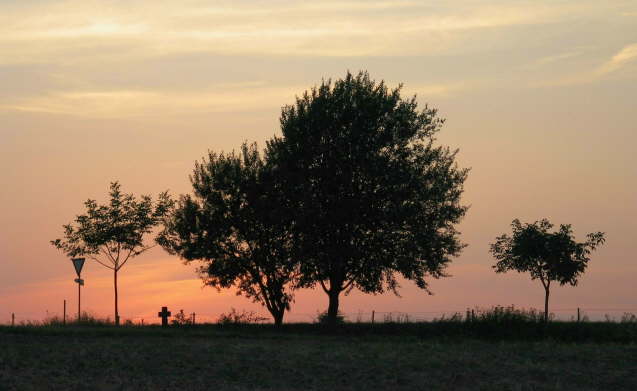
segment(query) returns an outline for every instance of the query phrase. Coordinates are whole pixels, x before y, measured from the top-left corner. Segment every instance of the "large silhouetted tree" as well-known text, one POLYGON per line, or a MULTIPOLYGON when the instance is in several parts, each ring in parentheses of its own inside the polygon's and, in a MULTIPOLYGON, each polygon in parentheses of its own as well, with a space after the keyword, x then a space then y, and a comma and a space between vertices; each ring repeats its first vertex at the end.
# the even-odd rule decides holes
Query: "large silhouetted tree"
POLYGON ((221 154, 209 153, 208 159, 196 164, 191 180, 195 194, 182 196, 174 212, 165 223, 165 228, 157 240, 169 253, 178 255, 187 262, 195 260, 204 261, 199 271, 204 283, 218 289, 236 287, 238 294, 244 295, 265 306, 272 315, 277 326, 282 323, 285 311, 290 308, 298 270, 290 255, 292 242, 289 232, 289 219, 281 211, 283 196, 269 168, 260 155, 255 144, 248 147, 245 143, 239 153, 221 154))
POLYGON ((151 233, 153 229, 161 220, 171 208, 172 202, 167 192, 161 193, 155 203, 150 196, 143 195, 138 201, 132 194, 122 194, 118 181, 110 184, 110 200, 108 204, 101 205, 90 199, 85 202, 86 213, 75 217, 75 224, 71 223, 64 226, 64 238, 51 241, 54 246, 66 253, 69 257, 84 256, 94 260, 101 265, 112 270, 114 274, 115 323, 119 326, 118 293, 118 272, 128 261, 154 246, 144 244, 144 236, 151 233))
POLYGON ((555 281, 562 285, 569 284, 573 286, 577 285, 579 276, 585 271, 590 258, 591 252, 604 243, 605 239, 603 232, 588 233, 586 242, 575 242, 571 225, 560 225, 559 231, 549 232, 554 226, 546 219, 529 224, 523 224, 516 218, 512 223, 512 236, 505 234, 496 238, 495 242, 490 245, 490 251, 498 261, 493 267, 497 273, 502 273, 512 270, 529 273, 532 279, 539 279, 544 287, 545 293, 544 320, 548 321, 549 312, 548 308, 551 282, 555 281))
POLYGON ((381 293, 388 289, 397 294, 397 274, 413 281, 428 292, 426 277, 442 277, 447 263, 463 248, 454 225, 460 221, 467 209, 460 200, 468 170, 458 168, 455 162, 456 151, 435 144, 435 136, 444 121, 436 116, 436 110, 425 107, 419 111, 415 98, 402 99, 399 88, 389 90, 384 83, 371 80, 365 71, 353 76, 348 72, 344 79, 324 82, 297 99, 295 104, 283 107, 280 120, 283 137, 276 137, 268 143, 269 158, 277 172, 276 180, 281 182, 287 198, 286 205, 295 223, 291 226, 295 255, 301 263, 302 285, 310 287, 318 283, 329 297, 328 322, 334 324, 337 318, 340 294, 356 288, 366 293, 381 293))

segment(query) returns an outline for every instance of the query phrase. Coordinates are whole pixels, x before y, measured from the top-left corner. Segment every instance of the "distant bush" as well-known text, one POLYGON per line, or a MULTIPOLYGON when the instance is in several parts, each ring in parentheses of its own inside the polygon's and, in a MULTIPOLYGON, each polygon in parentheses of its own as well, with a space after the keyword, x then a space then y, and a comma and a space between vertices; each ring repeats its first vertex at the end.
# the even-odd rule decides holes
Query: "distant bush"
POLYGON ((185 326, 192 325, 193 323, 192 317, 189 316, 185 314, 183 309, 181 309, 173 318, 170 323, 175 326, 185 326))
POLYGON ((391 312, 389 312, 383 316, 383 321, 386 323, 410 323, 412 320, 409 314, 403 313, 397 313, 395 314, 391 312))
POLYGON ((55 326, 64 325, 64 318, 57 315, 46 315, 48 316, 44 318, 41 323, 42 326, 55 326))
POLYGON ((20 322, 20 326, 61 326, 65 324, 96 326, 103 326, 112 325, 113 321, 108 317, 104 318, 100 318, 89 312, 85 311, 81 313, 79 321, 76 317, 68 316, 65 323, 63 318, 58 315, 47 315, 43 320, 39 321, 35 320, 36 321, 29 320, 20 322))
MULTIPOLYGON (((328 322, 328 316, 327 311, 323 311, 325 312, 317 313, 316 319, 316 323, 323 324, 327 324, 328 322)), ((337 313, 336 320, 336 324, 344 324, 345 322, 345 317, 340 311, 337 313)))
POLYGON ((444 314, 439 318, 435 318, 434 317, 433 322, 462 322, 463 320, 463 316, 458 312, 457 312, 448 317, 446 316, 448 315, 444 314))
POLYGON ((260 323, 269 319, 261 316, 260 316, 253 311, 242 310, 242 312, 237 312, 235 308, 231 308, 230 312, 220 314, 217 320, 217 324, 247 324, 260 323))
MULTIPOLYGON (((79 322, 75 318, 74 324, 78 324, 86 326, 107 326, 115 324, 110 317, 100 318, 93 314, 85 311, 81 313, 81 316, 79 322)), ((68 319, 67 322, 68 324, 68 319)))
MULTIPOLYGON (((517 308, 512 305, 507 307, 501 306, 497 306, 489 308, 476 308, 468 312, 468 316, 465 320, 472 322, 503 323, 539 323, 544 321, 544 314, 538 310, 531 308, 532 309, 517 308)), ((554 314, 549 314, 549 320, 554 319, 554 314)))
POLYGON ((620 323, 637 323, 637 317, 635 314, 626 312, 621 316, 620 323))

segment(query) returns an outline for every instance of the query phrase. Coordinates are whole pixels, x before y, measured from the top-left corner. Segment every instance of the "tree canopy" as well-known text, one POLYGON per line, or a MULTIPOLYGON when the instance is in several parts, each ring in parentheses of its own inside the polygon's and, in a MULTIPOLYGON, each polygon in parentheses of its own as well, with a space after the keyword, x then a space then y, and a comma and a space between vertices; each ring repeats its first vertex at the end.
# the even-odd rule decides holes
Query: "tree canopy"
POLYGON ((268 144, 269 156, 286 198, 285 204, 294 222, 290 227, 294 242, 294 256, 300 261, 301 285, 310 287, 319 284, 329 297, 328 318, 335 322, 338 311, 340 293, 356 288, 366 293, 381 293, 388 289, 397 292, 397 274, 414 281, 421 288, 428 290, 426 276, 437 278, 445 275, 444 271, 452 256, 458 255, 463 247, 455 226, 465 214, 468 207, 459 204, 468 170, 459 168, 455 162, 456 152, 447 147, 435 145, 435 136, 445 121, 437 117, 437 111, 425 105, 421 111, 417 107, 416 98, 404 99, 400 95, 401 86, 390 91, 384 83, 371 80, 365 71, 353 76, 349 71, 345 77, 333 83, 329 80, 298 97, 295 104, 284 107, 280 118, 282 137, 275 137, 268 144))
POLYGON ((281 324, 285 311, 289 310, 299 269, 291 256, 291 238, 289 234, 289 222, 281 208, 283 196, 272 177, 271 169, 262 158, 255 143, 249 146, 244 144, 239 153, 217 154, 210 152, 208 158, 196 163, 191 179, 194 194, 181 197, 175 210, 165 222, 164 228, 157 240, 169 253, 178 255, 187 262, 198 260, 203 262, 199 272, 205 284, 218 289, 236 287, 238 294, 244 295, 265 306, 272 315, 276 324, 281 324))
POLYGON ((493 267, 497 273, 502 273, 512 270, 519 272, 529 273, 532 280, 539 279, 545 290, 545 320, 548 320, 548 306, 551 282, 555 281, 562 285, 569 284, 573 286, 577 285, 579 277, 584 273, 590 260, 590 253, 605 242, 604 232, 588 233, 586 242, 576 242, 574 236, 571 224, 562 224, 557 231, 551 232, 553 225, 547 219, 523 224, 516 218, 512 223, 512 236, 505 234, 496 238, 495 242, 490 245, 490 251, 498 262, 493 267))
POLYGON ((149 249, 153 245, 146 245, 143 238, 151 233, 170 209, 173 203, 167 192, 161 193, 155 203, 149 195, 142 195, 139 201, 131 194, 122 194, 119 182, 112 182, 110 186, 110 199, 108 204, 99 204, 94 200, 89 199, 85 203, 86 213, 79 215, 75 218, 75 224, 71 223, 63 226, 64 230, 64 239, 53 239, 50 243, 70 257, 85 256, 114 271, 115 311, 115 323, 119 324, 117 273, 128 261, 149 249))

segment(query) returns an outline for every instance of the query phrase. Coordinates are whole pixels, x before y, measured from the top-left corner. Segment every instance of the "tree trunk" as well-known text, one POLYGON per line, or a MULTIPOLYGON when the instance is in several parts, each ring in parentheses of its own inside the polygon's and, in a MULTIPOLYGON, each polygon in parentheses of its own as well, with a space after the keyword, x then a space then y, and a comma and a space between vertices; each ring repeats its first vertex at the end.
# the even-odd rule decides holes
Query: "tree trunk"
POLYGON ((332 326, 336 325, 338 321, 337 319, 338 315, 339 301, 340 290, 336 289, 337 288, 332 287, 328 294, 329 298, 329 304, 327 314, 327 321, 328 325, 332 326))
POLYGON ((274 323, 276 327, 280 327, 283 324, 284 310, 282 311, 273 311, 272 314, 274 321, 274 323))
POLYGON ((548 322, 549 310, 548 311, 549 301, 550 289, 548 285, 546 288, 545 286, 545 305, 544 310, 545 308, 544 315, 544 320, 546 324, 548 322))
POLYGON ((118 294, 117 275, 118 271, 114 269, 114 292, 115 312, 115 325, 119 327, 119 321, 118 302, 118 294))

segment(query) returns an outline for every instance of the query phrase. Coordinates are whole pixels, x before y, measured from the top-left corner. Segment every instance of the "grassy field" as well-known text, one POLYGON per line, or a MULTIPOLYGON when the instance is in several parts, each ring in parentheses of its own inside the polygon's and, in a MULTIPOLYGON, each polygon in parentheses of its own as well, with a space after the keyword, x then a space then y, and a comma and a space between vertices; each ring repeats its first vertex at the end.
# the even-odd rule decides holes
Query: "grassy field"
MULTIPOLYGON (((484 338, 468 336, 467 331, 435 334, 428 325, 345 325, 334 333, 316 325, 289 325, 280 330, 267 326, 203 326, 163 329, 156 327, 0 327, 0 389, 118 390, 123 389, 147 390, 170 389, 199 390, 421 390, 637 390, 637 346, 634 340, 621 342, 570 342, 549 336, 527 340, 512 337, 496 338, 489 334, 484 338)), ((601 323, 598 332, 606 333, 609 326, 601 323)), ((597 328, 594 322, 586 327, 597 328)))

